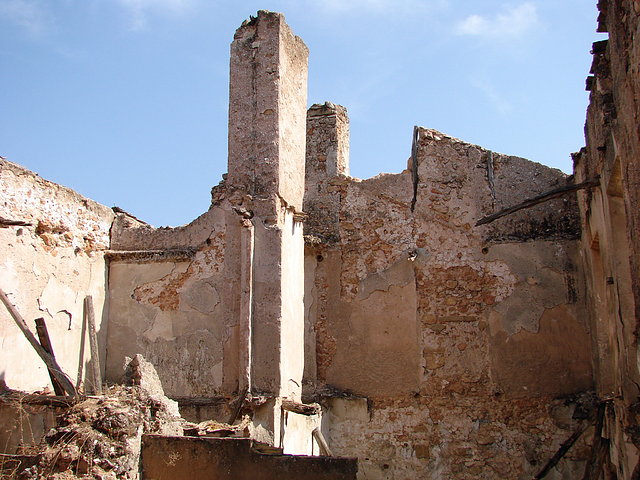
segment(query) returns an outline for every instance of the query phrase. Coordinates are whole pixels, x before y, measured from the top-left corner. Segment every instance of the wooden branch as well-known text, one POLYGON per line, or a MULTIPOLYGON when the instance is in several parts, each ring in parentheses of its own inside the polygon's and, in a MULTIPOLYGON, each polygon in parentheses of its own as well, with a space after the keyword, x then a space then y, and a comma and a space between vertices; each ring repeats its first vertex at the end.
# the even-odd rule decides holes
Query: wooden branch
POLYGON ((312 436, 317 442, 320 448, 321 454, 325 456, 333 456, 333 455, 321 431, 319 427, 316 427, 312 432, 312 436))
MULTIPOLYGON (((46 325, 44 318, 41 317, 36 319, 35 318, 36 330, 40 343, 45 351, 50 354, 54 360, 55 356, 46 325)), ((56 395, 61 396, 65 394, 64 388, 53 373, 51 369, 48 369, 49 375, 56 395)))
POLYGON ((83 382, 83 378, 85 358, 85 348, 86 340, 87 324, 87 320, 86 315, 83 315, 81 330, 80 343, 79 359, 77 376, 76 387, 79 391, 83 382))
POLYGON ((534 480, 539 480, 547 476, 551 469, 557 465, 557 464, 564 456, 575 443, 582 434, 586 429, 588 425, 582 425, 579 429, 574 432, 566 441, 562 443, 558 450, 554 455, 540 471, 534 478, 534 480))
POLYGON ((25 336, 28 341, 46 365, 48 369, 52 372, 69 395, 77 395, 73 385, 66 375, 65 375, 55 359, 42 347, 28 327, 25 321, 16 308, 9 300, 4 291, 0 288, 0 298, 18 326, 25 336))
POLYGON ((232 412, 227 423, 228 425, 233 425, 240 414, 242 408, 246 400, 249 389, 250 387, 246 386, 235 401, 235 405, 232 408, 232 412))
POLYGON ((602 437, 602 433, 604 425, 604 419, 608 402, 604 401, 598 405, 593 440, 590 454, 586 464, 584 474, 582 480, 596 480, 600 478, 602 470, 608 454, 609 444, 608 440, 602 437))
POLYGON ((85 315, 87 316, 88 325, 91 360, 90 364, 92 368, 91 371, 92 391, 88 393, 98 394, 98 395, 102 394, 102 381, 98 346, 95 323, 95 317, 92 300, 92 296, 86 296, 84 302, 85 315))
POLYGON ((30 405, 40 405, 65 408, 71 406, 77 402, 77 397, 73 396, 58 396, 35 394, 24 394, 17 392, 11 392, 13 393, 0 395, 0 404, 20 403, 30 405))
POLYGON ((319 414, 322 408, 317 404, 304 404, 292 401, 287 399, 282 399, 282 407, 284 410, 292 412, 298 414, 309 416, 319 414))
POLYGON ((0 217, 0 227, 3 228, 11 226, 32 226, 32 223, 26 222, 24 221, 7 219, 3 217, 0 217))
POLYGON ((574 192, 582 189, 589 188, 599 185, 600 181, 599 176, 594 179, 577 184, 568 185, 551 190, 547 192, 531 198, 511 207, 506 208, 495 213, 482 218, 476 222, 475 226, 478 226, 490 223, 497 219, 513 213, 523 209, 528 208, 547 201, 564 195, 568 193, 574 192))

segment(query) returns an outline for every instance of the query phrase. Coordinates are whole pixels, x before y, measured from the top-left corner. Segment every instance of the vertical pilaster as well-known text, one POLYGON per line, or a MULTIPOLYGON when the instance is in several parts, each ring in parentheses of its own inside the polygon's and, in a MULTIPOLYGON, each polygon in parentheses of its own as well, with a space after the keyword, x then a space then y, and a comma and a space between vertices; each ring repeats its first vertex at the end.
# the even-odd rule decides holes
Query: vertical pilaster
POLYGON ((258 16, 247 21, 237 30, 231 48, 229 124, 229 169, 227 183, 230 194, 229 200, 252 226, 246 233, 251 235, 252 252, 245 252, 252 265, 251 273, 245 271, 244 279, 250 279, 252 284, 241 310, 251 321, 242 330, 251 334, 250 351, 242 355, 250 364, 250 373, 242 372, 243 378, 249 378, 251 391, 271 395, 275 398, 272 413, 262 411, 266 430, 274 433, 274 442, 278 441, 277 414, 278 396, 300 401, 304 355, 304 322, 303 291, 304 279, 303 244, 301 214, 304 192, 306 104, 308 51, 301 39, 293 35, 282 14, 260 11, 258 16), (251 305, 246 305, 247 298, 251 298, 251 305))

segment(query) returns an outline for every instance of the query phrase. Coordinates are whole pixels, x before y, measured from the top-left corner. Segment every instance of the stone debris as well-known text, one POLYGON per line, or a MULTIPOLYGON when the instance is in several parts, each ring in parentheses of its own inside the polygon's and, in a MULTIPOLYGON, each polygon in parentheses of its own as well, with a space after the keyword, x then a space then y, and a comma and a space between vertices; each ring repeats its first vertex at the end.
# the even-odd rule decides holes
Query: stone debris
POLYGON ((41 458, 38 463, 19 472, 4 472, 2 478, 62 480, 69 478, 120 479, 137 479, 141 436, 145 433, 172 435, 181 435, 183 421, 167 409, 166 405, 138 386, 112 386, 104 396, 89 397, 72 406, 57 419, 57 425, 46 434, 41 444, 26 449, 25 453, 39 453, 41 458))
POLYGON ((124 366, 125 372, 123 382, 126 385, 138 386, 149 394, 152 399, 163 404, 167 411, 176 417, 180 416, 177 402, 170 399, 165 396, 161 381, 154 366, 149 362, 140 354, 136 354, 133 359, 126 357, 124 366))
POLYGON ((145 433, 168 435, 182 435, 185 422, 179 415, 177 403, 165 396, 155 368, 139 354, 128 360, 125 366, 125 381, 130 385, 109 387, 105 395, 88 397, 72 405, 57 418, 57 425, 46 434, 41 444, 24 448, 22 453, 38 453, 39 460, 27 468, 8 470, 3 467, 2 478, 62 480, 68 478, 125 479, 137 479, 141 437, 145 433))
POLYGON ((211 420, 204 421, 196 424, 194 423, 186 423, 183 429, 184 435, 189 436, 222 437, 239 437, 241 438, 250 437, 251 418, 246 414, 242 419, 240 423, 232 425, 211 420))

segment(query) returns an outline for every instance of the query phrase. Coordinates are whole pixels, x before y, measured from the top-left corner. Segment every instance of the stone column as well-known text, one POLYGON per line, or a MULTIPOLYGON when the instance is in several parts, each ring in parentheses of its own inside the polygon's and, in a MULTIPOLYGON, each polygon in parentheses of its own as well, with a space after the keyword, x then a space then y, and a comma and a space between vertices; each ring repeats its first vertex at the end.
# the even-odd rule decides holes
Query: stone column
POLYGON ((250 358, 250 392, 268 395, 273 399, 256 413, 254 420, 266 435, 262 439, 278 444, 280 440, 280 399, 285 397, 300 402, 304 355, 303 287, 304 283, 303 241, 301 215, 304 191, 305 165, 305 137, 308 51, 301 39, 293 35, 282 14, 259 10, 257 17, 244 22, 235 35, 231 48, 229 126, 229 159, 227 183, 230 201, 234 208, 253 223, 254 237, 251 307, 242 310, 251 314, 251 351, 246 353, 250 358))
POLYGON ((339 177, 349 176, 349 123, 346 108, 327 102, 323 104, 314 104, 307 112, 306 165, 306 188, 304 202, 304 210, 309 216, 304 233, 319 237, 325 243, 330 243, 338 240, 339 230, 339 217, 340 194, 332 183, 339 182, 339 177))

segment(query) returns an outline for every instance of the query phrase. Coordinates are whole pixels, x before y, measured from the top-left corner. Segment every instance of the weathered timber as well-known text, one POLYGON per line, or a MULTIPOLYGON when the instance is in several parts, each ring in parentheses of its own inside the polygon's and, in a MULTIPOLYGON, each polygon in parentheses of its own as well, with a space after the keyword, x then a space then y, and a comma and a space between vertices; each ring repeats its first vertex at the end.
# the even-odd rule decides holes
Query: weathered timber
POLYGON ((604 419, 608 402, 604 401, 598 405, 593 439, 590 454, 586 464, 584 474, 582 480, 598 480, 600 477, 608 456, 609 444, 609 440, 602 437, 604 423, 604 419))
POLYGON ((74 386, 62 370, 55 359, 44 349, 29 329, 25 321, 16 308, 10 301, 3 290, 0 288, 0 298, 14 320, 25 336, 28 341, 43 361, 47 367, 55 376, 68 394, 75 396, 76 392, 74 386))
POLYGON ((247 398, 248 391, 250 387, 246 386, 235 401, 232 412, 227 423, 232 426, 240 414, 242 408, 247 398))
POLYGON ((81 332, 80 343, 80 347, 78 367, 76 386, 78 390, 82 384, 83 380, 84 366, 85 348, 86 338, 87 324, 87 320, 86 315, 83 315, 81 332))
POLYGON ((87 320, 87 324, 89 332, 89 338, 91 358, 90 366, 91 365, 92 382, 91 391, 87 393, 102 394, 102 382, 97 337, 95 325, 95 315, 91 296, 86 296, 84 301, 85 313, 87 320))
POLYGON ((312 432, 312 436, 314 437, 318 444, 320 448, 321 454, 325 456, 333 456, 333 455, 319 427, 316 427, 312 432))
MULTIPOLYGON (((46 325, 44 318, 41 317, 36 319, 35 318, 36 330, 40 343, 45 351, 51 355, 55 360, 55 356, 46 325)), ((56 395, 60 396, 65 394, 64 388, 53 373, 51 369, 48 368, 49 375, 56 395)))
POLYGON ((32 226, 32 223, 27 222, 18 220, 7 219, 3 217, 0 217, 0 228, 5 228, 11 226, 32 226))
POLYGON ((532 207, 536 205, 547 201, 582 189, 589 188, 599 185, 600 181, 599 176, 597 178, 577 184, 562 186, 526 200, 516 205, 506 208, 495 213, 482 218, 476 222, 475 226, 478 226, 490 223, 500 218, 526 208, 532 207))
POLYGON ((534 480, 539 480, 547 476, 551 469, 557 465, 557 464, 571 448, 582 434, 583 434, 587 427, 586 423, 579 428, 566 440, 561 445, 558 450, 545 465, 535 477, 534 475, 534 480))
POLYGON ((284 410, 303 415, 309 416, 319 414, 322 408, 317 404, 304 404, 292 401, 287 399, 282 399, 282 407, 284 410))
POLYGON ((74 405, 78 401, 78 397, 65 395, 60 396, 33 394, 25 394, 21 392, 12 391, 5 394, 0 394, 0 404, 20 403, 20 404, 57 407, 64 408, 74 405))

